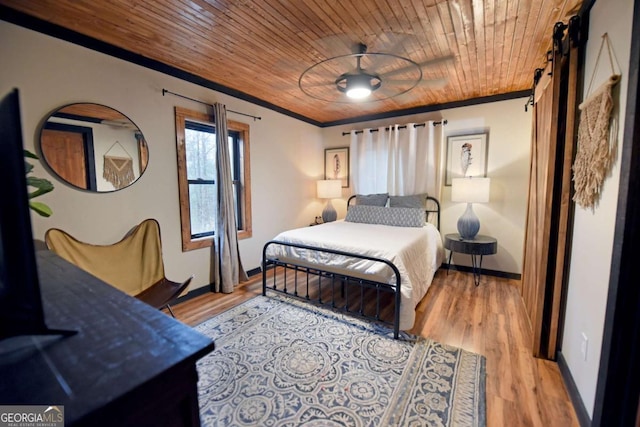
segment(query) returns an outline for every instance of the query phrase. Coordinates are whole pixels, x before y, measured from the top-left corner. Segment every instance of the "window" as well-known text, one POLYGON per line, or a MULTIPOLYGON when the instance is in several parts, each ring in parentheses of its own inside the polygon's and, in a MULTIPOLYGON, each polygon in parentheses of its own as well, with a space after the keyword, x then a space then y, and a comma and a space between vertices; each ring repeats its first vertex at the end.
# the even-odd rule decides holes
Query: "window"
MULTIPOLYGON (((216 224, 217 167, 215 137, 215 125, 206 114, 175 107, 176 123, 179 189, 183 251, 211 246, 216 224)), ((251 237, 251 213, 249 153, 249 125, 228 120, 230 162, 232 173, 236 218, 239 239, 251 237)))

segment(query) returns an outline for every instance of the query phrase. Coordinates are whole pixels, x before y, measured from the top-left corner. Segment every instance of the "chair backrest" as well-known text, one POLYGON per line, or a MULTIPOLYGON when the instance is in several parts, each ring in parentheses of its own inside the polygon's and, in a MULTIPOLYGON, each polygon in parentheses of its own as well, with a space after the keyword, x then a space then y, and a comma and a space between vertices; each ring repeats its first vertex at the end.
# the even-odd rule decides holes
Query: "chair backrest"
POLYGON ((118 242, 108 245, 95 245, 79 241, 64 231, 57 229, 49 229, 45 235, 45 242, 48 249, 82 269, 132 296, 136 295, 165 277, 162 253, 159 223, 153 219, 147 219, 134 228, 118 242))

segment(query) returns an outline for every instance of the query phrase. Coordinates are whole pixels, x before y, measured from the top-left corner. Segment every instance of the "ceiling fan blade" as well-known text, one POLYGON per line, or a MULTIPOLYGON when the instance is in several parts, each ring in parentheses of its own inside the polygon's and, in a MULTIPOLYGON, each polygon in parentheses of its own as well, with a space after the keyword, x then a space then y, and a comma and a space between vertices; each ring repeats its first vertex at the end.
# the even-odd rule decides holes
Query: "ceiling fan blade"
POLYGON ((357 59, 355 54, 351 54, 347 55, 343 55, 330 58, 327 59, 314 65, 305 71, 305 74, 311 74, 319 78, 334 79, 340 75, 346 73, 354 73, 357 69, 357 59))
POLYGON ((339 34, 335 34, 315 40, 312 43, 313 47, 318 53, 320 57, 330 58, 332 57, 357 53, 357 42, 350 36, 340 32, 339 34))
MULTIPOLYGON (((405 41, 409 36, 405 34, 384 33, 380 35, 380 36, 378 41, 382 41, 385 39, 389 40, 389 46, 384 47, 380 47, 376 46, 376 49, 371 51, 377 53, 386 53, 398 55, 402 56, 400 51, 405 41)), ((384 57, 378 57, 372 61, 374 66, 377 60, 384 59, 384 57)), ((380 44, 385 44, 383 43, 377 43, 380 44)))
MULTIPOLYGON (((418 82, 415 86, 422 87, 426 87, 439 88, 444 87, 448 83, 448 79, 444 78, 437 78, 435 79, 424 79, 418 82)), ((415 82, 415 80, 388 79, 390 80, 383 80, 383 84, 388 85, 413 85, 415 82)))
POLYGON ((362 68, 379 75, 381 71, 398 66, 397 63, 400 59, 396 57, 388 54, 371 53, 363 57, 362 61, 363 65, 362 68))
MULTIPOLYGON (((452 55, 448 55, 443 57, 437 58, 432 59, 416 64, 421 68, 427 67, 454 60, 456 56, 452 55)), ((402 74, 414 68, 414 66, 408 66, 389 71, 379 76, 382 78, 393 77, 391 76, 402 74)))
POLYGON ((393 97, 394 102, 404 105, 406 104, 410 104, 416 101, 419 101, 420 97, 419 96, 416 92, 410 91, 409 91, 393 97))
POLYGON ((423 62, 418 64, 421 68, 432 66, 447 62, 454 61, 455 59, 455 55, 451 54, 452 55, 446 55, 438 58, 434 58, 423 62))
MULTIPOLYGON (((378 35, 369 50, 374 53, 382 53, 400 56, 398 57, 410 58, 413 52, 418 48, 416 36, 412 34, 391 32, 385 32, 378 35)), ((381 56, 377 56, 371 60, 370 68, 375 71, 379 69, 379 63, 389 59, 389 57, 381 56)))
POLYGON ((313 88, 326 87, 335 86, 335 82, 331 81, 332 82, 327 82, 311 84, 303 84, 304 88, 313 88))
POLYGON ((419 82, 418 86, 423 86, 427 87, 441 89, 439 88, 444 88, 449 82, 450 81, 446 78, 438 78, 434 79, 424 79, 420 82, 419 82))

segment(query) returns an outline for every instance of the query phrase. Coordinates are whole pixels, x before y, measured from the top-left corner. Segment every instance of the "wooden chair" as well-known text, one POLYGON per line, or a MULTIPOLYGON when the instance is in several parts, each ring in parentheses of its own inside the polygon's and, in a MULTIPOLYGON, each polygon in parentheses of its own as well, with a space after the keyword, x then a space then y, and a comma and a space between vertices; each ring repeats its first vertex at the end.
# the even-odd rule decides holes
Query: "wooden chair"
POLYGON ((45 242, 48 249, 82 269, 126 293, 137 298, 158 309, 166 308, 175 317, 169 304, 188 288, 193 276, 180 283, 169 280, 165 277, 159 223, 154 219, 147 219, 132 229, 118 242, 108 245, 94 245, 80 241, 60 229, 54 228, 48 230, 45 235, 45 242))

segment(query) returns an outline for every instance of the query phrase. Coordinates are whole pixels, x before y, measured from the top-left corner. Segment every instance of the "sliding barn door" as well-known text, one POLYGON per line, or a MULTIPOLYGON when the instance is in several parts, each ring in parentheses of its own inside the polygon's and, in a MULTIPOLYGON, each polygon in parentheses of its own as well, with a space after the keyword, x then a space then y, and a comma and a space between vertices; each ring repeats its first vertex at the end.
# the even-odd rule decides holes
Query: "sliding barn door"
MULTIPOLYGON (((532 328, 534 356, 554 359, 562 326, 561 311, 566 285, 567 272, 565 268, 570 236, 571 190, 571 168, 575 143, 575 128, 578 51, 565 32, 574 34, 575 28, 567 32, 567 26, 557 24, 554 33, 554 48, 549 54, 549 61, 537 80, 533 101, 533 128, 529 193, 523 267, 522 295, 532 328)), ((572 20, 571 26, 578 26, 578 22, 572 20)))

